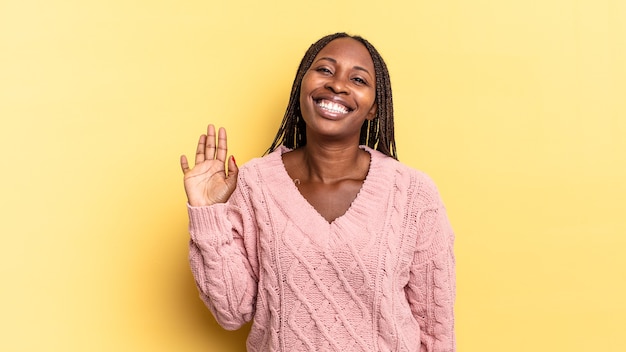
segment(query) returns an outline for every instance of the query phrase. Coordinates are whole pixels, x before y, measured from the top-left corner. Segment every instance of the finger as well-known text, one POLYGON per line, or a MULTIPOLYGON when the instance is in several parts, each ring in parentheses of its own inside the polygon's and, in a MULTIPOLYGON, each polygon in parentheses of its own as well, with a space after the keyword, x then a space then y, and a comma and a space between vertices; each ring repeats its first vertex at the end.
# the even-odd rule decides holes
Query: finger
POLYGON ((226 131, 224 128, 220 128, 218 132, 218 141, 216 159, 223 162, 226 160, 227 150, 227 140, 226 131))
POLYGON ((185 155, 181 155, 180 160, 180 164, 182 171, 184 174, 188 172, 190 168, 189 167, 188 161, 185 155))
POLYGON ((206 157, 205 155, 206 143, 207 136, 205 135, 201 135, 198 142, 195 159, 195 163, 196 165, 204 161, 206 157))
POLYGON ((215 155, 215 129, 213 125, 209 124, 207 128, 207 133, 205 153, 205 158, 206 160, 210 160, 214 159, 215 155))
POLYGON ((226 181, 233 190, 236 186, 238 176, 238 172, 239 170, 235 160, 234 156, 230 156, 229 160, 228 161, 228 177, 226 181))

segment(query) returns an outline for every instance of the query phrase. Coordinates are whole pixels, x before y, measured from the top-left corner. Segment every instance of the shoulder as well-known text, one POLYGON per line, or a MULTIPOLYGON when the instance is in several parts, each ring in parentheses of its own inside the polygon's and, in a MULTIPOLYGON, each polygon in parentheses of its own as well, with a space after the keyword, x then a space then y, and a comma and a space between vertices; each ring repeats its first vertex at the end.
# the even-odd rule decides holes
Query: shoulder
POLYGON ((406 193, 416 193, 422 202, 439 202, 439 191, 434 181, 427 173, 409 166, 391 157, 385 155, 378 151, 365 147, 364 149, 368 151, 372 156, 372 169, 379 169, 389 180, 393 180, 399 191, 406 193))
POLYGON ((282 146, 271 152, 261 157, 257 157, 249 160, 239 168, 238 185, 252 189, 258 190, 277 187, 279 188, 284 187, 285 183, 291 181, 286 173, 282 159, 282 154, 288 152, 288 148, 282 146))
POLYGON ((287 152, 290 150, 283 146, 279 146, 277 149, 265 155, 258 157, 253 158, 248 161, 239 168, 243 170, 262 167, 280 162, 282 162, 281 160, 282 154, 287 152))
POLYGON ((267 154, 260 157, 256 157, 251 159, 239 167, 240 175, 249 176, 252 174, 262 171, 269 170, 282 167, 282 154, 287 152, 290 150, 284 146, 280 146, 280 147, 270 153, 267 154))

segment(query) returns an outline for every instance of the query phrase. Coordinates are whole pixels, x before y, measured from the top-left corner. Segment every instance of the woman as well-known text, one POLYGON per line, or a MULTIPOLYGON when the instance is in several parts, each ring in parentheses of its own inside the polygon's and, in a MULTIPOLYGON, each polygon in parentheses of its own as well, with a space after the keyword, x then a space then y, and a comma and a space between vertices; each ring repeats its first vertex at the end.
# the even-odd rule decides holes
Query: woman
POLYGON ((388 71, 378 52, 363 38, 338 33, 324 37, 310 47, 300 64, 282 125, 266 156, 252 160, 240 169, 232 156, 227 159, 227 138, 225 129, 216 130, 211 124, 199 140, 194 168, 190 168, 186 157, 181 157, 190 221, 190 263, 202 299, 225 329, 236 329, 252 319, 253 323, 247 342, 248 351, 455 351, 453 304, 455 297, 453 233, 435 185, 426 175, 401 164, 396 159, 393 131, 393 112, 388 71))

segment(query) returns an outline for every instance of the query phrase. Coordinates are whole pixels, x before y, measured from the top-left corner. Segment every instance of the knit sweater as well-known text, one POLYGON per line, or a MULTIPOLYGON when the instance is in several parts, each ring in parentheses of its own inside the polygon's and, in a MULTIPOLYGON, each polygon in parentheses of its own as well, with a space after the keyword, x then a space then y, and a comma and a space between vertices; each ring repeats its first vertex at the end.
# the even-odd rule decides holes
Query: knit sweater
POLYGON ((188 207, 190 222, 190 263, 201 297, 216 319, 225 329, 234 330, 253 319, 247 342, 247 351, 394 351, 455 352, 454 321, 455 280, 453 246, 454 235, 436 187, 428 176, 374 150, 361 146, 371 155, 370 168, 359 192, 346 213, 329 223, 302 196, 286 172, 281 155, 289 150, 282 147, 264 157, 251 160, 240 168, 237 187, 227 203, 201 207, 188 207))

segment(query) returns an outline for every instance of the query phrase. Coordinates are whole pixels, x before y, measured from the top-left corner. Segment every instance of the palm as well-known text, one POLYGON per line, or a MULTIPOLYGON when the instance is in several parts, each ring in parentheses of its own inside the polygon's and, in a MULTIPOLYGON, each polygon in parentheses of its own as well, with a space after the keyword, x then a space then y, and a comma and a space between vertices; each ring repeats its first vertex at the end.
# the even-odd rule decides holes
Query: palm
POLYGON ((233 158, 228 158, 228 171, 225 167, 227 148, 227 143, 226 132, 222 127, 219 130, 216 146, 215 131, 214 125, 209 125, 207 129, 207 134, 200 136, 196 152, 195 164, 193 168, 189 167, 188 162, 185 156, 181 156, 181 165, 184 175, 184 185, 190 206, 203 206, 226 202, 236 187, 236 179, 238 170, 233 158))

